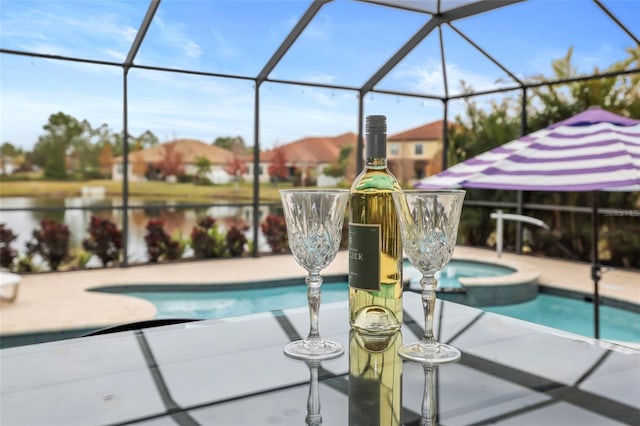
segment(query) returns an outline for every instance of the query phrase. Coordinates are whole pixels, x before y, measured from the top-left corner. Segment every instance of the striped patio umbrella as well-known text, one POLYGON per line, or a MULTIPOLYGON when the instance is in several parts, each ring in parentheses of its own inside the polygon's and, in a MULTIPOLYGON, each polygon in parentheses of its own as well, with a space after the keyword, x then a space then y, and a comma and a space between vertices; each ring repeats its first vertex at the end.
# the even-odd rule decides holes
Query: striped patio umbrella
MULTIPOLYGON (((640 191, 640 121, 620 116, 597 107, 593 107, 570 118, 502 145, 420 181, 415 186, 423 189, 457 187, 528 191, 640 191)), ((593 223, 592 278, 594 282, 595 337, 599 337, 599 307, 598 285, 600 270, 597 255, 597 198, 594 193, 593 223)))
POLYGON ((436 175, 424 179, 417 184, 417 188, 469 187, 474 188, 545 191, 640 190, 640 120, 629 119, 598 108, 591 108, 573 117, 507 143, 447 169, 436 175))

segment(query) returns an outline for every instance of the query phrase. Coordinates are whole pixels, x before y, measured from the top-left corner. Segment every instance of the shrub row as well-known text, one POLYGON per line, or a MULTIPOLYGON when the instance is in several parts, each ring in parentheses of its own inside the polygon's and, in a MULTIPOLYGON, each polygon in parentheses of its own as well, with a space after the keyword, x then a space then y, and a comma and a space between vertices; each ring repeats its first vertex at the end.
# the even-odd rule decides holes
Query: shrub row
MULTIPOLYGON (((26 244, 26 253, 22 255, 12 246, 17 237, 5 224, 0 224, 0 267, 19 272, 34 272, 40 268, 34 258, 39 257, 49 270, 56 271, 63 267, 85 268, 93 256, 100 260, 103 267, 114 266, 120 262, 124 243, 122 232, 111 220, 92 215, 87 231, 87 236, 82 242, 83 251, 75 256, 70 253, 70 240, 71 234, 67 226, 50 219, 43 219, 40 223, 40 228, 33 231, 32 238, 26 244), (75 260, 75 265, 70 264, 75 260)), ((182 259, 188 246, 192 249, 194 258, 239 257, 252 250, 252 243, 244 236, 247 228, 232 226, 225 232, 219 228, 214 217, 204 216, 197 221, 188 238, 177 236, 171 236, 164 230, 164 222, 159 219, 150 219, 146 225, 146 232, 144 238, 147 250, 148 262, 154 263, 182 259)), ((277 253, 288 252, 288 246, 285 221, 283 217, 269 214, 261 224, 261 230, 272 252, 277 253)))

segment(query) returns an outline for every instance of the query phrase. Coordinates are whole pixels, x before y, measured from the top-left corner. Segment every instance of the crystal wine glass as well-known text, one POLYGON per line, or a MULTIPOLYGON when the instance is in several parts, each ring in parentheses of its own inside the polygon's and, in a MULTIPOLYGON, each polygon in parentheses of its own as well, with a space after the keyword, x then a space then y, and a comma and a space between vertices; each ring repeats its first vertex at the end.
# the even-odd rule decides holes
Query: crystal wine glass
POLYGON ((449 345, 437 341, 433 333, 433 324, 436 296, 437 281, 435 277, 436 272, 442 269, 451 259, 456 241, 459 221, 465 194, 464 190, 407 190, 402 193, 393 193, 394 201, 399 218, 404 250, 414 267, 422 273, 421 283, 425 326, 423 338, 418 342, 406 344, 400 348, 399 353, 403 358, 419 362, 437 364, 456 361, 461 355, 459 350, 449 345))
POLYGON ((288 356, 299 359, 327 359, 336 357, 344 352, 344 347, 339 343, 321 339, 318 330, 320 299, 320 288, 323 281, 320 272, 334 260, 340 245, 342 234, 342 226, 349 197, 349 191, 345 189, 292 189, 280 191, 284 212, 290 249, 297 263, 309 272, 305 280, 307 287, 307 294, 310 316, 310 330, 306 339, 292 342, 285 346, 284 351, 288 356))

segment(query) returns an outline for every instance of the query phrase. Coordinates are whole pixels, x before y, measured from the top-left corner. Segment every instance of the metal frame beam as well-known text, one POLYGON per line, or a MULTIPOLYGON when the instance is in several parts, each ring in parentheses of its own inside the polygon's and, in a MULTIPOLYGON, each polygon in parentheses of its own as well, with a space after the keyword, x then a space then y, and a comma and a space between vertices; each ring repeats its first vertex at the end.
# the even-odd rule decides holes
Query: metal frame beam
POLYGON ((123 65, 128 68, 132 66, 135 58, 144 39, 155 14, 159 5, 161 0, 151 0, 149 6, 134 40, 123 65))
POLYGON ((597 6, 606 13, 611 20, 626 33, 629 37, 633 39, 636 44, 640 46, 640 39, 625 26, 606 6, 604 6, 600 0, 594 0, 597 6))
POLYGON ((260 83, 265 80, 293 44, 322 7, 324 5, 333 0, 314 0, 309 7, 290 32, 256 77, 256 81, 260 83))
POLYGON ((425 38, 439 25, 485 12, 520 2, 524 0, 495 0, 471 3, 434 16, 421 28, 384 64, 378 70, 360 89, 361 94, 365 94, 370 91, 403 59, 425 38))

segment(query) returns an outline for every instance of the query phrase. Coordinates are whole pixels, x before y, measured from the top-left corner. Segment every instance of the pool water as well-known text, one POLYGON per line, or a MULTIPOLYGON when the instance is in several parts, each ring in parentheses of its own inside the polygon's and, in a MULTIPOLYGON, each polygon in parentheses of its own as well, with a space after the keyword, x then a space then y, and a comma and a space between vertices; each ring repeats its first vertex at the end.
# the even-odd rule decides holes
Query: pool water
MULTIPOLYGON (((508 275, 515 272, 514 269, 501 265, 481 262, 477 262, 466 260, 458 260, 454 259, 449 262, 442 271, 437 272, 435 276, 438 281, 438 288, 445 289, 461 289, 463 288, 458 278, 479 277, 492 277, 508 275)), ((420 289, 420 281, 422 274, 409 262, 405 262, 403 266, 403 275, 405 280, 409 280, 411 289, 420 289)))
MULTIPOLYGON (((185 291, 154 291, 126 292, 125 294, 149 300, 156 305, 158 311, 155 318, 187 318, 208 319, 228 317, 288 308, 302 307, 307 305, 307 292, 305 284, 246 290, 185 291)), ((321 288, 321 303, 327 303, 348 300, 348 285, 345 281, 337 283, 324 283, 321 288)))
MULTIPOLYGON (((502 306, 496 306, 482 307, 482 309, 488 311, 571 332, 590 337, 594 336, 594 328, 593 324, 594 310, 593 304, 582 300, 541 293, 534 299, 524 303, 502 306)), ((604 305, 600 305, 599 313, 600 319, 600 334, 601 338, 617 341, 640 343, 640 314, 625 310, 604 305)))
MULTIPOLYGON (((179 291, 172 285, 172 291, 146 291, 128 292, 124 294, 149 300, 156 305, 158 311, 157 318, 191 318, 206 319, 227 317, 303 306, 307 305, 307 291, 301 280, 301 285, 295 285, 245 290, 179 291)), ((452 260, 440 274, 439 283, 440 287, 461 288, 458 277, 496 276, 512 273, 512 269, 503 266, 458 260, 452 260)), ((348 300, 348 282, 326 283, 322 285, 321 301, 325 303, 348 300)), ((409 262, 405 262, 403 268, 406 279, 411 279, 411 286, 418 288, 421 275, 409 262)))
MULTIPOLYGON (((157 307, 157 318, 183 318, 212 319, 307 306, 307 290, 301 279, 301 285, 291 285, 248 289, 200 291, 182 291, 176 286, 170 286, 171 290, 147 291, 129 291, 120 293, 148 300, 157 307)), ((534 299, 525 303, 503 306, 489 306, 482 309, 531 322, 587 336, 593 336, 593 304, 581 300, 541 293, 534 299)), ((609 306, 600 306, 600 337, 611 340, 640 343, 640 314, 609 306)), ((442 271, 439 278, 439 287, 450 289, 461 288, 458 277, 498 276, 513 273, 512 269, 496 265, 454 260, 442 271)), ((339 282, 325 282, 322 286, 321 303, 327 303, 348 300, 348 285, 346 281, 339 282)), ((411 280, 411 288, 419 288, 420 273, 409 264, 405 263, 405 278, 411 280)))

